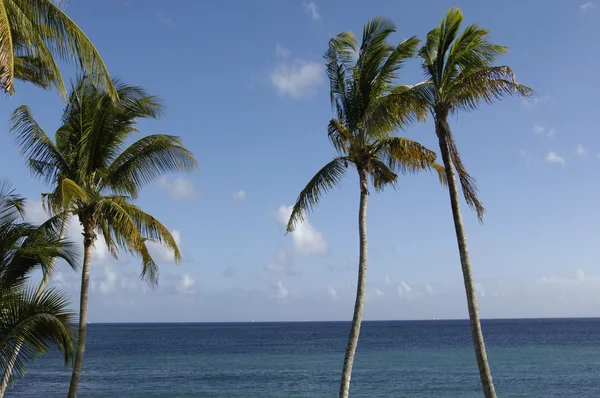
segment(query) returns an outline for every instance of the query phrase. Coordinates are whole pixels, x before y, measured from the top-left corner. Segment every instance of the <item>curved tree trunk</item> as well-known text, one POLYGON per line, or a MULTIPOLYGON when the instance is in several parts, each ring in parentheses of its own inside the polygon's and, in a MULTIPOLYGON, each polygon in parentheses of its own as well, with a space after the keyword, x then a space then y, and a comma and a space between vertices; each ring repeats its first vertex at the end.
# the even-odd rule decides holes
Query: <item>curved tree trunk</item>
POLYGON ((91 222, 84 222, 84 254, 82 274, 82 279, 80 297, 80 306, 79 323, 77 349, 74 360, 72 376, 69 389, 68 398, 75 398, 77 395, 77 389, 81 374, 84 355, 87 336, 88 294, 92 255, 93 251, 93 247, 96 236, 94 232, 94 228, 91 222))
POLYGON ((347 398, 349 395, 350 384, 355 353, 358 343, 363 313, 365 291, 366 287, 367 259, 367 235, 366 220, 368 193, 368 184, 366 174, 363 170, 359 170, 360 188, 359 229, 360 248, 359 251, 359 266, 357 288, 356 298, 353 317, 345 355, 344 363, 339 394, 339 398, 347 398))
POLYGON ((480 378, 484 392, 486 398, 496 398, 496 394, 488 362, 482 330, 479 315, 475 289, 467 246, 467 242, 460 209, 458 187, 452 161, 450 157, 446 135, 450 133, 445 118, 436 122, 436 131, 447 177, 454 223, 457 239, 464 282, 466 293, 471 330, 480 378))
MULTIPOLYGON (((14 349, 13 354, 4 371, 0 385, 0 398, 3 398, 9 383, 17 357, 18 357, 20 350, 22 346, 22 342, 18 342, 14 349)), ((42 280, 36 291, 35 297, 39 298, 46 288, 49 282, 53 269, 56 260, 53 258, 48 265, 46 272, 44 272, 42 280)), ((63 240, 66 234, 67 222, 66 217, 62 220, 60 235, 60 239, 63 240)))

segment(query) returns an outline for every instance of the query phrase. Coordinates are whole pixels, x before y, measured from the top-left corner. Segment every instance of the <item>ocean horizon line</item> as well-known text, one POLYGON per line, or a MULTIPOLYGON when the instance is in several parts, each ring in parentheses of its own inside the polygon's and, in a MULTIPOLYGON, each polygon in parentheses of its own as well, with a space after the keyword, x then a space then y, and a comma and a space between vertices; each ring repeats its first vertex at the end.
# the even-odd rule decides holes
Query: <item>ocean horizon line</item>
MULTIPOLYGON (((284 324, 297 323, 301 324, 306 323, 350 323, 352 320, 259 320, 244 320, 242 321, 145 321, 123 322, 88 322, 88 324, 103 325, 167 325, 180 324, 182 325, 205 324, 284 324)), ((503 318, 481 318, 482 321, 549 321, 572 320, 578 321, 587 320, 599 320, 600 316, 595 317, 525 317, 503 318)), ((363 320, 363 322, 371 323, 384 322, 405 322, 409 323, 428 322, 434 323, 439 322, 469 322, 469 318, 430 318, 428 319, 375 319, 363 320)))

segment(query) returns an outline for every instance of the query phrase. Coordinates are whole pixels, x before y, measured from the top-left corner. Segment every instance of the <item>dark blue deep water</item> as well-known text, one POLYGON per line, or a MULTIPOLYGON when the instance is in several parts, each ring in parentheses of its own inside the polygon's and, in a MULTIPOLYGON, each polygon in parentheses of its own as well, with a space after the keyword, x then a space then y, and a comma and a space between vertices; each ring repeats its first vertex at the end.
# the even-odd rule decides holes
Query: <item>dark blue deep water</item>
MULTIPOLYGON (((164 324, 93 324, 89 326, 88 343, 79 397, 336 397, 349 324, 345 322, 296 323, 164 324)), ((353 373, 351 395, 358 397, 482 397, 467 321, 384 321, 364 323, 353 373)), ((499 397, 600 397, 600 319, 546 319, 542 320, 487 320, 483 325, 491 367, 499 397)), ((65 397, 71 374, 55 353, 32 365, 29 372, 7 396, 65 397)))

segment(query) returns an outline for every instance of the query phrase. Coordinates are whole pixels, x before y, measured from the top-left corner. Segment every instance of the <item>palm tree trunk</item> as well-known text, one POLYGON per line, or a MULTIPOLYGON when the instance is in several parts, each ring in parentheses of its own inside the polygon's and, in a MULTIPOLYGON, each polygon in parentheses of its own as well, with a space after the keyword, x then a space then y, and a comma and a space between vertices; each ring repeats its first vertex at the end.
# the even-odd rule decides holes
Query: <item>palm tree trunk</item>
MULTIPOLYGON (((16 360, 20 352, 22 346, 22 342, 18 342, 14 348, 13 355, 7 364, 7 365, 3 374, 0 386, 0 398, 3 398, 9 383, 16 360)), ((39 298, 47 286, 49 282, 55 262, 53 257, 48 265, 46 272, 44 272, 42 280, 39 285, 35 295, 36 299, 39 298)), ((62 221, 60 236, 60 240, 64 239, 66 233, 67 223, 66 216, 62 221)))
POLYGON ((339 394, 339 398, 347 398, 349 395, 350 384, 355 353, 358 343, 363 313, 364 301, 366 286, 367 260, 367 233, 366 220, 368 193, 368 184, 366 174, 364 170, 359 169, 360 189, 359 226, 359 237, 360 241, 359 256, 359 265, 357 290, 353 318, 345 355, 344 363, 339 394))
POLYGON ((96 236, 91 222, 84 222, 84 253, 80 299, 80 306, 79 323, 77 349, 74 360, 72 376, 69 389, 68 398, 75 398, 77 395, 77 389, 81 374, 87 336, 88 295, 90 275, 93 247, 96 236))
POLYGON ((467 242, 460 209, 458 188, 452 161, 450 157, 447 139, 447 134, 450 134, 445 118, 442 118, 436 122, 436 132, 438 136, 440 149, 443 160, 447 178, 454 223, 460 257, 465 289, 466 293, 471 330, 480 378, 484 392, 485 398, 496 398, 496 394, 488 362, 482 330, 480 321, 475 289, 467 246, 467 242))

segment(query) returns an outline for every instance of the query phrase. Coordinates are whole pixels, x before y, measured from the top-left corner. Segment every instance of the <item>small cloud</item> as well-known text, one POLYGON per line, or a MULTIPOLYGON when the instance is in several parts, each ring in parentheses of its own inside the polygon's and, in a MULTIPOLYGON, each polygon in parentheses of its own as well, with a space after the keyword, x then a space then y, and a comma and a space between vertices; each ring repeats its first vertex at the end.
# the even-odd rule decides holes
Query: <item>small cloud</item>
POLYGON ((333 287, 328 287, 327 291, 329 296, 333 299, 333 300, 338 301, 339 299, 338 295, 336 291, 333 287))
POLYGON ((282 45, 278 43, 276 45, 276 55, 278 58, 285 59, 289 58, 291 54, 291 51, 282 45))
POLYGON ((546 96, 534 96, 536 97, 528 98, 523 98, 521 103, 523 108, 528 109, 532 109, 537 108, 540 104, 548 101, 550 97, 546 96))
MULTIPOLYGON (((303 222, 297 224, 295 230, 291 233, 294 243, 294 249, 301 254, 306 255, 314 255, 323 253, 327 250, 328 246, 327 242, 320 232, 305 218, 303 222)), ((287 206, 283 205, 278 210, 276 217, 277 221, 283 226, 287 226, 288 221, 292 211, 292 206, 287 206)))
POLYGON ((280 280, 276 283, 275 287, 276 289, 276 293, 275 293, 277 298, 284 299, 288 297, 289 295, 289 290, 284 286, 282 281, 280 280))
POLYGON ((245 199, 246 195, 246 191, 242 189, 240 190, 239 190, 233 194, 233 200, 237 202, 240 202, 245 199))
POLYGON ((538 135, 543 135, 549 138, 554 138, 556 132, 554 128, 549 128, 542 125, 543 124, 535 123, 533 127, 533 132, 538 135))
POLYGON ((520 151, 520 155, 527 163, 531 163, 533 160, 522 148, 520 151))
POLYGON ((556 163, 560 164, 563 168, 566 166, 566 160, 562 157, 555 153, 556 152, 550 151, 552 152, 549 152, 545 159, 547 162, 552 163, 556 163))
POLYGON ((600 159, 600 154, 599 152, 596 156, 599 161, 600 159))
POLYGON ((574 277, 570 277, 544 276, 536 280, 537 284, 560 285, 572 285, 591 284, 596 284, 600 283, 600 277, 594 276, 587 276, 582 269, 576 269, 574 277))
POLYGON ((375 290, 375 295, 378 297, 384 296, 386 294, 379 289, 377 287, 375 290))
POLYGON ((576 154, 581 157, 587 157, 587 151, 585 147, 581 144, 578 144, 575 150, 576 154))
POLYGON ((398 284, 397 288, 397 292, 399 297, 402 298, 410 298, 412 291, 412 289, 406 282, 402 281, 398 284))
POLYGON ((431 285, 430 284, 426 284, 425 287, 425 291, 428 296, 431 296, 433 293, 433 289, 431 285))
POLYGON ((312 1, 308 2, 303 2, 303 6, 305 10, 310 16, 313 21, 317 21, 321 19, 321 16, 318 11, 316 4, 312 1))
POLYGON ((170 27, 174 26, 174 22, 171 14, 165 14, 161 12, 157 13, 157 18, 160 25, 164 27, 170 27))
POLYGON ((392 282, 391 283, 391 278, 389 274, 386 274, 385 277, 384 282, 385 280, 385 284, 389 286, 392 282))
POLYGON ((187 274, 183 274, 182 277, 177 286, 177 291, 182 294, 193 294, 196 292, 193 288, 195 285, 195 279, 191 276, 187 274))
POLYGON ((159 181, 159 186, 168 191, 171 197, 175 199, 186 199, 198 196, 201 193, 196 189, 191 181, 181 176, 171 179, 167 176, 163 176, 159 181))
POLYGON ((235 275, 235 269, 231 267, 229 267, 223 271, 223 276, 229 278, 233 278, 235 275))
POLYGON ((293 257, 289 250, 283 249, 278 252, 274 261, 269 264, 265 267, 270 271, 275 274, 282 274, 295 275, 296 273, 293 268, 293 257))
POLYGON ((484 298, 486 297, 486 291, 483 285, 476 283, 475 286, 476 293, 479 297, 484 298))
POLYGON ((104 267, 105 274, 104 279, 100 282, 99 289, 102 294, 106 295, 112 292, 115 288, 117 279, 117 275, 110 266, 104 267))
POLYGON ((316 62, 308 62, 300 60, 292 63, 284 63, 276 66, 270 74, 269 78, 271 83, 276 89, 279 95, 284 96, 288 96, 294 99, 304 99, 312 97, 316 92, 317 87, 323 84, 324 79, 323 72, 323 68, 321 64, 316 62))
POLYGON ((590 1, 584 3, 579 6, 580 8, 583 12, 587 12, 593 9, 596 9, 597 7, 598 6, 594 3, 590 1))

